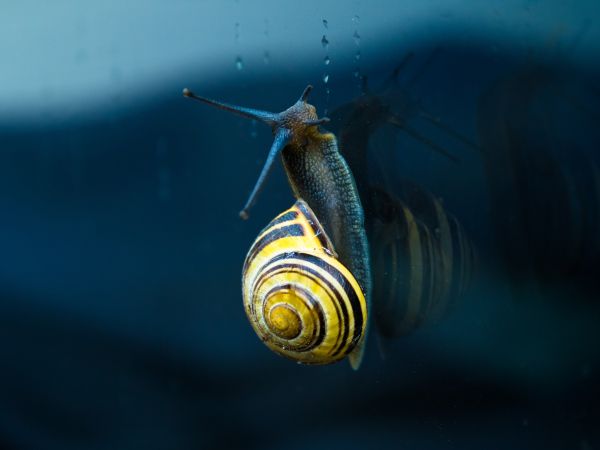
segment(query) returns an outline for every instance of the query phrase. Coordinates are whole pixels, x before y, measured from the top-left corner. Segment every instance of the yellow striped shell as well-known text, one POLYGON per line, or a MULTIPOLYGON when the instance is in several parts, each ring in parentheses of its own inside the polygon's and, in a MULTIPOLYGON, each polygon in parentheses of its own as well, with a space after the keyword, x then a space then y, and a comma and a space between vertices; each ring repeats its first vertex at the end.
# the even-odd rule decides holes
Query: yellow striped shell
POLYGON ((357 346, 364 336, 367 322, 367 308, 364 295, 356 279, 337 258, 331 243, 320 223, 305 201, 298 200, 293 207, 276 217, 258 236, 249 251, 244 264, 242 281, 244 307, 250 322, 257 334, 270 349, 281 355, 301 363, 312 364, 326 364, 341 360, 357 346))

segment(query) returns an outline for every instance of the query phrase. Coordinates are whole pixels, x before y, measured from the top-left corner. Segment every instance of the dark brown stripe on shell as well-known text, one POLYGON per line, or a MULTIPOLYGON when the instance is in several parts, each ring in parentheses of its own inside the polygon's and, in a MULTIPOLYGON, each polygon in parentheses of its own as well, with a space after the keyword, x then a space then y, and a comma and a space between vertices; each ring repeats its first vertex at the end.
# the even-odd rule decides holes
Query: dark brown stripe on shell
POLYGON ((266 246, 279 239, 290 236, 295 237, 301 237, 305 235, 304 228, 298 224, 294 224, 278 228, 277 228, 267 233, 259 240, 254 243, 249 252, 244 263, 243 272, 245 273, 248 266, 258 253, 263 250, 266 246))
MULTIPOLYGON (((361 334, 364 320, 362 313, 361 305, 357 295, 348 279, 339 271, 333 266, 327 263, 323 260, 313 255, 302 253, 298 253, 291 256, 290 259, 297 259, 310 262, 323 269, 335 278, 338 283, 342 286, 348 297, 354 314, 354 335, 352 341, 354 344, 358 342, 361 334)), ((339 304, 343 306, 342 311, 344 315, 345 323, 348 323, 348 313, 341 298, 339 304)), ((342 342, 347 340, 348 327, 344 327, 344 338, 342 342)), ((337 355, 341 349, 337 349, 332 355, 337 355)), ((336 292, 332 285, 331 287, 332 291, 336 292)), ((329 282, 325 280, 329 286, 329 282)))
MULTIPOLYGON (((338 320, 342 327, 346 325, 348 321, 348 316, 341 298, 339 294, 329 282, 321 277, 319 273, 308 267, 297 264, 284 263, 276 265, 268 270, 261 272, 259 277, 255 281, 250 291, 255 292, 260 289, 269 276, 274 276, 281 272, 286 273, 294 272, 294 270, 300 269, 302 274, 317 284, 321 283, 326 285, 329 289, 334 294, 335 298, 333 302, 336 312, 338 320)), ((270 260, 265 266, 282 259, 285 255, 278 255, 270 260)), ((333 348, 335 349, 342 345, 339 335, 333 348)), ((324 337, 323 335, 315 345, 320 345, 324 337)), ((251 310, 254 315, 254 302, 251 302, 251 310)), ((322 314, 322 308, 319 308, 320 314, 322 314)))
POLYGON ((287 212, 271 221, 267 228, 286 222, 295 220, 298 216, 298 212, 293 210, 287 212))
MULTIPOLYGON (((305 346, 294 346, 290 344, 287 348, 299 352, 307 352, 320 345, 324 339, 326 334, 326 325, 327 325, 324 313, 319 302, 315 300, 309 291, 299 286, 290 283, 274 287, 264 296, 267 298, 280 289, 287 289, 302 292, 307 300, 314 308, 317 314, 319 322, 319 327, 318 331, 320 332, 315 340, 315 333, 317 332, 317 328, 315 327, 309 341, 309 344, 305 346)), ((266 317, 264 309, 264 304, 263 307, 263 316, 266 317)))

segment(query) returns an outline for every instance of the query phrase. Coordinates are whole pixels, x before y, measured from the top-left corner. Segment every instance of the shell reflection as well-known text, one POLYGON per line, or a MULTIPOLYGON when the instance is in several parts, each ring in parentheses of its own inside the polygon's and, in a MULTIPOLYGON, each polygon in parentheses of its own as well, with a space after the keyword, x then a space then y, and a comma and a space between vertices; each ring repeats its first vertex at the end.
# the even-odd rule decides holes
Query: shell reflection
MULTIPOLYGON (((385 148, 376 148, 372 137, 379 130, 385 128, 406 134, 447 163, 454 164, 459 160, 449 151, 419 132, 410 124, 414 120, 424 120, 444 131, 461 146, 477 147, 472 141, 425 111, 409 92, 409 86, 400 85, 397 78, 413 58, 410 53, 399 64, 378 93, 370 91, 365 77, 361 96, 332 112, 332 122, 340 138, 340 148, 354 173, 365 211, 366 225, 370 243, 373 279, 373 303, 376 328, 384 337, 395 337, 407 334, 427 323, 433 323, 444 317, 464 295, 471 283, 477 260, 475 248, 459 220, 446 210, 437 198, 417 183, 399 178, 398 168, 381 160, 381 153, 397 151, 393 142, 384 143, 385 148)), ((428 66, 436 55, 435 50, 425 61, 424 66, 428 66)), ((423 72, 425 67, 421 67, 411 79, 412 83, 423 72)))

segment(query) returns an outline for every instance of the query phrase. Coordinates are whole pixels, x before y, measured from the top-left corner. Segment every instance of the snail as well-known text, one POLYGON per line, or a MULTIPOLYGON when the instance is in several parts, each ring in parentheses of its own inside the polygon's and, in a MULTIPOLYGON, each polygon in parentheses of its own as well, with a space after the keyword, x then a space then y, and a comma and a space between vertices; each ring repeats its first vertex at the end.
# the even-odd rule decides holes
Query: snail
POLYGON ((308 86, 295 104, 279 114, 227 104, 199 96, 184 88, 183 95, 227 111, 265 123, 272 128, 274 139, 265 164, 240 216, 246 218, 263 186, 275 159, 280 155, 290 184, 297 201, 293 207, 273 220, 254 242, 246 259, 242 275, 242 280, 245 309, 251 324, 261 339, 276 352, 301 363, 324 364, 338 361, 347 356, 352 367, 357 370, 361 363, 368 327, 371 290, 371 266, 362 205, 353 175, 338 149, 336 137, 331 133, 321 132, 318 126, 330 120, 326 118, 318 118, 315 107, 306 102, 312 87, 308 86), (264 281, 272 276, 274 280, 264 281))
POLYGON ((309 85, 295 104, 281 113, 273 113, 226 104, 198 96, 185 88, 183 95, 271 126, 275 138, 265 164, 240 216, 245 219, 263 186, 275 159, 280 155, 291 187, 297 200, 293 206, 279 215, 259 234, 247 254, 242 273, 242 289, 246 314, 257 335, 270 349, 283 356, 304 364, 328 364, 347 358, 355 370, 362 361, 372 303, 375 311, 377 328, 382 336, 391 337, 407 334, 421 325, 443 316, 455 298, 461 295, 470 278, 475 253, 459 222, 444 210, 440 202, 425 190, 406 182, 399 183, 401 195, 395 195, 370 179, 367 154, 371 134, 385 122, 399 127, 452 161, 458 161, 452 155, 406 127, 380 96, 370 95, 345 106, 347 119, 340 130, 343 157, 333 133, 322 133, 318 126, 330 120, 317 117, 315 108, 306 102, 311 89, 309 85), (376 281, 371 302, 371 271, 376 281))

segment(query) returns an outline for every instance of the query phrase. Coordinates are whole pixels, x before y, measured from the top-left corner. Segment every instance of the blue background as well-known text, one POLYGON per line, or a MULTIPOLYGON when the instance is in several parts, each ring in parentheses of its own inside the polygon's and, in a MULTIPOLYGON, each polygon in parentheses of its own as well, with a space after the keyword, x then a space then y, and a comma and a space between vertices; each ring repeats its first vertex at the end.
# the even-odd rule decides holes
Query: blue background
MULTIPOLYGON (((183 86, 224 101, 276 111, 289 107, 309 82, 316 85, 311 100, 322 114, 360 95, 360 82, 352 73, 358 69, 375 91, 407 52, 415 56, 400 77, 408 95, 474 141, 480 142, 482 125, 493 115, 481 100, 492 91, 503 95, 498 81, 530 69, 550 78, 547 91, 560 88, 576 101, 578 114, 559 106, 543 120, 544 103, 513 112, 527 148, 544 148, 550 140, 561 161, 568 161, 576 181, 590 160, 598 162, 600 12, 596 2, 520 1, 333 1, 277 2, 219 1, 123 2, 4 2, 0 7, 0 256, 0 447, 9 449, 192 448, 596 448, 599 392, 599 332, 597 265, 583 266, 579 279, 571 274, 525 281, 507 275, 494 225, 502 213, 490 206, 488 172, 482 155, 417 120, 416 127, 461 158, 460 165, 451 164, 401 133, 397 137, 397 172, 434 192, 464 225, 481 254, 477 274, 471 293, 446 320, 404 338, 379 345, 375 337, 369 341, 365 363, 357 373, 345 363, 323 367, 303 367, 273 355, 253 334, 241 306, 240 275, 244 255, 261 227, 293 201, 281 167, 277 167, 248 222, 242 222, 237 214, 258 175, 271 141, 269 129, 182 98, 183 86), (324 33, 329 40, 328 50, 320 44, 324 33)), ((540 201, 552 201, 551 181, 538 191, 540 201)), ((598 211, 598 195, 582 208, 598 211)), ((562 254, 552 254, 548 264, 560 264, 562 254)), ((598 262, 597 244, 590 243, 593 261, 598 262)), ((548 248, 561 239, 561 233, 550 236, 548 248)))

